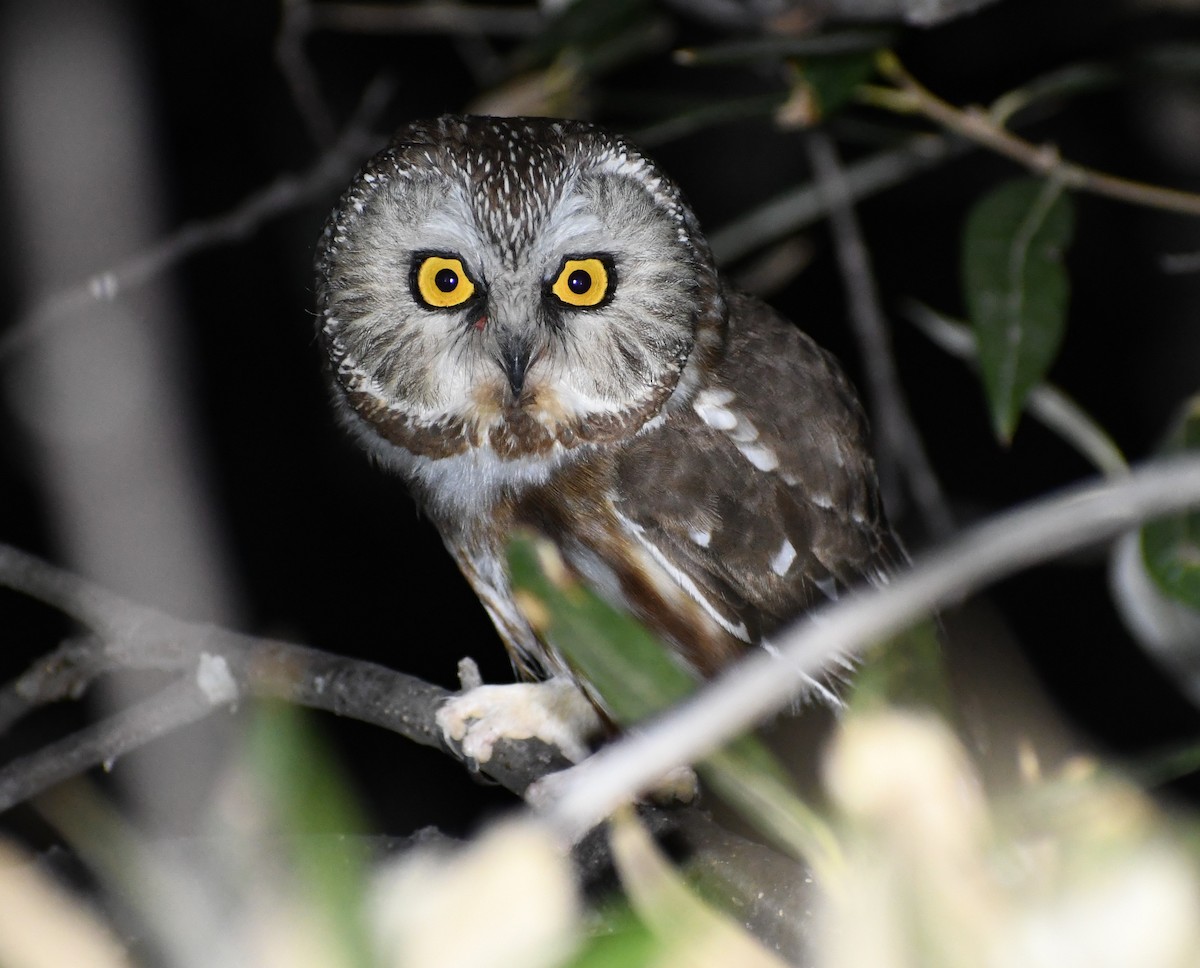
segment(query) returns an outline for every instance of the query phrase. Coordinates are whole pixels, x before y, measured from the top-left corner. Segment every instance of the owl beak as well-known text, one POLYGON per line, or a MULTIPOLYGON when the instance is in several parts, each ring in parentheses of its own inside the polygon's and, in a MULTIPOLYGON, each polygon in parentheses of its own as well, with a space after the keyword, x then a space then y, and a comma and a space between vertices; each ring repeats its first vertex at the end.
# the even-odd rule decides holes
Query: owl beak
POLYGON ((506 330, 499 334, 497 341, 500 355, 500 365, 507 379, 515 402, 520 398, 531 359, 531 344, 526 336, 506 330))

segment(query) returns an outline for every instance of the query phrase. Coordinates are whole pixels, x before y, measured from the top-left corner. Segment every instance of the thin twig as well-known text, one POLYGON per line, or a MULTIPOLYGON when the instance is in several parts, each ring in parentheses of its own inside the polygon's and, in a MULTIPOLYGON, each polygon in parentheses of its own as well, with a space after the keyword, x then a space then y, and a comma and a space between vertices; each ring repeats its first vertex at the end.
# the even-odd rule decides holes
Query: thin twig
POLYGON ((810 132, 806 144, 818 190, 825 196, 836 253, 847 297, 850 319, 867 376, 869 408, 880 455, 880 473, 886 502, 897 508, 903 483, 907 484, 928 533, 941 540, 953 533, 954 522, 941 487, 912 418, 895 366, 889 327, 882 309, 869 255, 853 205, 844 172, 832 139, 821 130, 810 132))
POLYGON ((1168 253, 1161 256, 1160 261, 1162 271, 1169 274, 1180 274, 1200 272, 1200 252, 1189 252, 1187 253, 1168 253))
POLYGON ((306 53, 307 32, 311 19, 308 14, 309 0, 284 0, 280 25, 275 44, 275 61, 291 93, 292 99, 310 137, 318 148, 325 149, 334 140, 336 129, 328 104, 322 94, 317 76, 306 53))
MULTIPOLYGON (((808 183, 780 195, 727 224, 709 235, 710 247, 719 262, 728 264, 756 249, 785 237, 825 217, 829 210, 827 200, 817 186, 808 183)), ((915 136, 898 148, 889 149, 847 166, 844 171, 847 193, 852 200, 858 201, 901 183, 915 175, 935 167, 965 151, 970 146, 970 142, 934 134, 915 136)))
POLYGON ((326 30, 350 33, 385 34, 486 34, 501 37, 530 37, 543 29, 546 21, 536 7, 506 7, 442 2, 444 3, 395 5, 356 3, 328 3, 306 4, 301 13, 308 20, 304 25, 309 31, 326 30))
POLYGON ((188 223, 147 249, 73 287, 45 297, 28 312, 0 340, 0 360, 15 351, 47 327, 77 317, 92 304, 114 300, 126 292, 138 288, 194 253, 249 237, 266 222, 342 187, 349 174, 375 146, 368 127, 391 95, 391 82, 379 80, 369 85, 354 116, 336 142, 304 174, 284 174, 269 185, 243 199, 235 208, 221 215, 188 223))
POLYGON ((868 98, 879 106, 900 112, 921 114, 945 128, 1005 156, 1038 174, 1052 175, 1068 188, 1085 191, 1131 203, 1189 215, 1200 215, 1200 194, 1148 184, 1106 173, 1065 160, 1055 146, 1048 144, 1036 145, 1008 131, 992 113, 979 108, 961 109, 938 97, 918 82, 891 52, 883 52, 877 59, 877 67, 881 74, 896 86, 892 89, 873 89, 868 98))
MULTIPOLYGON (((1032 389, 1027 400, 1027 407, 1030 414, 1056 433, 1101 472, 1109 476, 1123 475, 1129 471, 1128 462, 1113 440, 1085 410, 1058 387, 1048 382, 1041 382, 1032 389)), ((925 335, 940 348, 954 356, 974 364, 977 358, 976 342, 970 328, 964 323, 954 321, 922 304, 912 302, 906 307, 905 315, 925 335)))
POLYGON ((39 748, 36 752, 8 763, 0 771, 0 813, 98 764, 109 766, 118 758, 150 741, 207 716, 218 705, 197 683, 194 677, 184 677, 140 703, 62 739, 39 748))
POLYGON ((838 659, 898 632, 927 614, 1023 568, 1117 536, 1149 519, 1200 504, 1200 456, 1150 463, 1121 479, 1081 485, 990 519, 919 559, 887 586, 864 588, 810 614, 778 639, 778 655, 757 651, 685 703, 564 773, 541 780, 528 797, 566 841, 573 840, 669 770, 704 757, 723 743, 788 705, 810 680, 838 659))

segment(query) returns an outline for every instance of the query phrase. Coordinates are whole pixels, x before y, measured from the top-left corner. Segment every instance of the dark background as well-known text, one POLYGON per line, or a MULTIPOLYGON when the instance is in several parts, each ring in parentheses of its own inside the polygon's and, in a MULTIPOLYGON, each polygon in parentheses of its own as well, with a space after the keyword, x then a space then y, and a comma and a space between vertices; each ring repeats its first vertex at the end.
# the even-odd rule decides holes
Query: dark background
MULTIPOLYGON (((322 222, 339 190, 331 188, 319 201, 297 205, 239 242, 208 247, 169 271, 178 294, 182 391, 193 410, 196 448, 237 602, 236 626, 382 662, 449 687, 460 655, 474 655, 491 682, 510 676, 499 640, 427 522, 421 521, 399 483, 369 465, 331 420, 313 333, 311 257, 322 222)), ((133 35, 150 103, 164 231, 232 209, 281 173, 306 169, 318 155, 273 56, 281 15, 275 3, 207 1, 117 5, 133 35)), ((1010 449, 994 442, 977 381, 964 366, 933 347, 894 312, 908 296, 961 315, 958 264, 960 226, 973 199, 1017 168, 977 151, 860 204, 860 212, 885 308, 892 313, 897 364, 932 460, 962 524, 1093 473, 1068 447, 1027 418, 1010 449)), ((1147 455, 1200 374, 1200 275, 1164 273, 1163 254, 1200 250, 1195 219, 1079 196, 1076 237, 1068 258, 1073 281, 1069 336, 1050 376, 1096 417, 1133 461, 1147 455)), ((1196 713, 1133 643, 1108 598, 1102 554, 1033 570, 994 589, 996 612, 1057 707, 1092 741, 1119 754, 1140 754, 1195 735, 1196 713)), ((956 103, 985 102, 1041 73, 1081 59, 1132 65, 1142 50, 1189 42, 1199 51, 1196 17, 1181 9, 1103 0, 1003 0, 986 11, 932 30, 897 29, 895 46, 907 66, 930 88, 956 103)), ((1020 129, 1028 138, 1054 140, 1069 159, 1152 182, 1199 190, 1200 88, 1193 70, 1165 77, 1130 66, 1117 86, 1070 101, 1020 129)), ((469 46, 442 35, 364 36, 329 31, 312 34, 303 45, 336 123, 344 124, 369 80, 384 71, 396 81, 394 93, 376 128, 381 145, 388 129, 408 119, 465 110, 482 91, 469 46)), ((507 796, 474 784, 450 758, 351 722, 323 719, 384 831, 402 834, 429 822, 458 831, 507 796)), ((652 153, 683 186, 709 230, 809 177, 801 133, 779 131, 762 115, 653 146, 652 153)), ((664 9, 665 41, 585 86, 587 116, 631 133, 667 116, 671 102, 780 91, 778 64, 689 70, 672 62, 673 48, 727 40, 729 32, 664 9)), ((71 567, 28 429, 9 407, 0 411, 0 538, 71 567)), ((812 262, 770 299, 861 375, 829 238, 820 224, 804 232, 812 262)), ((9 679, 68 629, 53 613, 6 593, 0 599, 0 673, 9 679)), ((20 237, 0 238, 0 279, 8 296, 8 327, 16 327, 50 292, 33 290, 19 270, 20 237)), ((34 747, 95 710, 83 704, 36 716, 0 745, 0 759, 34 747)), ((850 160, 867 150, 853 123, 899 132, 915 125, 857 106, 830 128, 850 160)), ((900 509, 896 524, 917 553, 927 541, 918 523, 900 509)), ((0 358, 6 379, 21 366, 22 348, 0 358)), ((10 177, 0 187, 10 206, 25 189, 10 177)), ((0 108, 31 92, 8 89, 0 108)), ((24 17, 20 4, 9 3, 8 18, 24 17)), ((63 325, 87 326, 86 312, 63 325)))

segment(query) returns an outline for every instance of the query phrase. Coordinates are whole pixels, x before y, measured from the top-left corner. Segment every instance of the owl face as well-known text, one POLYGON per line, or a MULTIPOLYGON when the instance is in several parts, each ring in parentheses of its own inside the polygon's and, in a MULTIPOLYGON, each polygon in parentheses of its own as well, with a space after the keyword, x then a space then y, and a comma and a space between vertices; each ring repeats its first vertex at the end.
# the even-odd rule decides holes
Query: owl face
POLYGON ((389 147, 370 161, 341 200, 326 228, 317 262, 321 335, 349 421, 374 449, 412 474, 428 462, 463 456, 481 466, 507 465, 513 475, 535 458, 541 469, 579 448, 625 438, 689 395, 690 374, 721 341, 725 307, 703 238, 677 189, 646 159, 621 141, 581 122, 445 118, 401 129, 389 147))

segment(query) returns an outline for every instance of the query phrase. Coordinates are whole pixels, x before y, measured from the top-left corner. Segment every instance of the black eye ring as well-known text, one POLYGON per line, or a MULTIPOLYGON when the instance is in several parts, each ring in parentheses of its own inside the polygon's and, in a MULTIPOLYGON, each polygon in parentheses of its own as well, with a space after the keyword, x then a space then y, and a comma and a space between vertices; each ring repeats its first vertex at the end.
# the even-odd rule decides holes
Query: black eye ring
POLYGON ((565 254, 553 276, 547 280, 545 294, 552 308, 579 311, 585 311, 600 308, 612 301, 617 285, 617 269, 613 257, 607 253, 565 254))
POLYGON ((413 254, 410 273, 410 287, 414 300, 422 307, 435 310, 455 310, 481 298, 482 294, 460 256, 453 252, 441 251, 418 251, 413 254))

